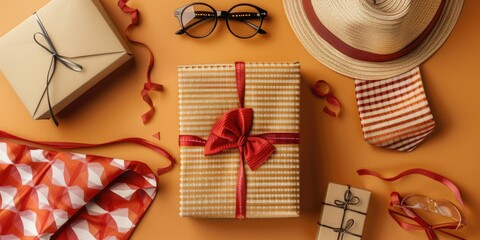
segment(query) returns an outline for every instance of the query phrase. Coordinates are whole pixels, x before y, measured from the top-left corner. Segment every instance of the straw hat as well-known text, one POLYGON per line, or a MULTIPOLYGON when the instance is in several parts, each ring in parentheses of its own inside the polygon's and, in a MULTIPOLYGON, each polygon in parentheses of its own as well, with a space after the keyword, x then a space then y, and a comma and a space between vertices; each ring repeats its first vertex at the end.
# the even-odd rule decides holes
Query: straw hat
POLYGON ((285 10, 294 31, 307 50, 317 59, 331 69, 352 78, 367 80, 383 79, 395 76, 411 70, 425 61, 441 46, 453 29, 463 6, 464 0, 304 0, 283 0, 285 10))

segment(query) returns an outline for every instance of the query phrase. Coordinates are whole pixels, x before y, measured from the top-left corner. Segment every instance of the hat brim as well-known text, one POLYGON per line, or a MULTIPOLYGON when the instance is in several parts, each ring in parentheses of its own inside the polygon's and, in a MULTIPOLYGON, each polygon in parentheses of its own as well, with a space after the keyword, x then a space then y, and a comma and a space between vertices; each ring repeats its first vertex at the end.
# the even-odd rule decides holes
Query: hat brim
POLYGON ((408 54, 400 58, 391 61, 381 62, 371 62, 354 59, 338 51, 322 38, 320 37, 311 25, 304 11, 302 0, 283 0, 285 11, 291 25, 297 36, 309 53, 322 63, 331 69, 339 73, 355 79, 370 80, 375 80, 393 77, 408 71, 418 66, 425 61, 437 51, 449 36, 453 29, 462 9, 464 0, 446 0, 444 10, 434 29, 418 47, 408 54))

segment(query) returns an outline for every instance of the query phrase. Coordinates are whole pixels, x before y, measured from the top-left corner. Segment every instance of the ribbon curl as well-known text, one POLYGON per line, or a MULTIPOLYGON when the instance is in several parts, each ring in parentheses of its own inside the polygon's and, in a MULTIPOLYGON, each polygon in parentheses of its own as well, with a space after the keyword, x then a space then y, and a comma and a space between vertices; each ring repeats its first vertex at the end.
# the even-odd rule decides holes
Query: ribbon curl
POLYGON ((134 9, 126 5, 129 0, 118 0, 118 7, 125 13, 130 14, 131 22, 126 28, 124 34, 127 40, 132 43, 139 45, 143 47, 148 50, 149 56, 149 63, 147 69, 147 80, 144 85, 143 89, 141 91, 141 95, 144 101, 148 104, 150 108, 147 112, 142 115, 142 119, 143 125, 150 121, 154 114, 155 110, 154 104, 149 94, 150 91, 162 91, 164 85, 152 82, 151 77, 151 72, 154 66, 154 56, 152 51, 146 44, 139 41, 135 40, 130 37, 131 31, 135 26, 139 24, 139 13, 138 9, 134 9))
POLYGON ((322 80, 318 80, 311 86, 311 90, 314 95, 321 98, 325 98, 325 100, 327 104, 323 109, 324 113, 332 117, 336 117, 339 115, 341 108, 341 104, 339 100, 333 95, 331 94, 331 90, 329 85, 326 81, 322 80))
POLYGON ((38 111, 41 101, 46 92, 47 97, 47 101, 51 118, 56 126, 58 127, 59 125, 58 121, 55 116, 53 112, 52 106, 50 98, 49 87, 50 84, 56 69, 56 65, 57 61, 61 63, 69 69, 77 72, 81 72, 84 68, 82 66, 67 59, 67 57, 60 55, 57 51, 47 31, 36 12, 33 15, 40 28, 41 32, 36 32, 33 36, 34 41, 41 47, 51 54, 52 56, 49 68, 47 74, 46 86, 44 91, 37 105, 33 115, 38 111), (46 40, 48 47, 38 41, 37 36, 41 36, 46 40))

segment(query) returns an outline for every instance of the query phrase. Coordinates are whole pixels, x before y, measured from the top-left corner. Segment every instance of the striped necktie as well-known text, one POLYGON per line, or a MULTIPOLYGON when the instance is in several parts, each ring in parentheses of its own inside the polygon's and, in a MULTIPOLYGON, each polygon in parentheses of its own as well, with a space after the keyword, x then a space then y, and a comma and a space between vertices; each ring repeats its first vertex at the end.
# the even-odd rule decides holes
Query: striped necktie
POLYGON ((417 66, 416 68, 398 76, 387 79, 374 81, 355 80, 355 87, 357 102, 364 138, 366 142, 375 146, 400 151, 412 151, 425 139, 427 135, 433 131, 435 124, 424 90, 420 70, 417 66))

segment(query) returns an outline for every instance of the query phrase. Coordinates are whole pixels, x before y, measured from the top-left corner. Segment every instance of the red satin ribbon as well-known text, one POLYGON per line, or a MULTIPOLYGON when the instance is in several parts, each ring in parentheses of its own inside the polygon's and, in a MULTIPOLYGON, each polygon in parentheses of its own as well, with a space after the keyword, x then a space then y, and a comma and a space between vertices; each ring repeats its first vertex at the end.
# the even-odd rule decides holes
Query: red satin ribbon
MULTIPOLYGON (((298 144, 299 142, 299 134, 297 133, 268 133, 264 134, 253 135, 250 137, 257 137, 262 138, 266 140, 272 144, 298 144)), ((196 136, 188 135, 179 135, 179 146, 198 146, 205 147, 207 140, 201 138, 196 136)))
POLYGON ((239 99, 239 107, 242 108, 244 107, 245 89, 245 63, 243 62, 236 62, 235 64, 236 80, 237 92, 239 99))
MULTIPOLYGON (((424 230, 427 235, 429 240, 438 240, 437 231, 458 239, 464 240, 466 239, 444 231, 444 229, 450 229, 455 230, 463 227, 464 224, 459 225, 458 222, 453 222, 431 225, 424 220, 417 214, 409 208, 401 206, 402 196, 397 192, 392 192, 390 198, 390 205, 389 214, 399 226, 407 230, 424 230), (392 206, 400 207, 403 213, 392 210, 392 206), (406 222, 401 219, 403 218, 409 219, 417 224, 415 224, 406 222)), ((360 175, 371 175, 386 181, 395 181, 412 174, 419 174, 430 178, 443 184, 449 188, 464 210, 464 204, 459 189, 455 184, 445 177, 428 170, 416 168, 407 170, 393 177, 389 178, 382 177, 381 175, 376 172, 365 169, 361 169, 356 172, 360 175)))
MULTIPOLYGON (((252 135, 252 137, 257 137, 265 139, 272 144, 298 144, 299 142, 299 134, 297 133, 268 133, 264 134, 252 135)), ((180 135, 179 138, 179 146, 198 146, 205 147, 207 141, 206 140, 196 136, 188 135, 180 135)))
POLYGON ((169 165, 166 167, 157 169, 157 174, 161 175, 173 169, 175 162, 175 158, 165 150, 151 142, 142 138, 123 138, 111 141, 100 143, 93 144, 91 143, 60 142, 40 141, 29 140, 0 130, 0 138, 4 138, 21 141, 33 144, 41 145, 41 146, 54 148, 61 149, 73 149, 80 148, 95 147, 109 145, 117 143, 132 143, 150 149, 163 156, 169 160, 169 165))
POLYGON ((236 198, 236 219, 242 219, 246 218, 246 179, 244 165, 245 161, 253 172, 268 160, 275 150, 274 144, 299 144, 299 133, 269 133, 250 136, 250 132, 253 125, 253 109, 249 108, 244 108, 245 86, 245 64, 242 62, 236 62, 236 76, 237 90, 240 108, 231 110, 226 113, 215 123, 207 140, 201 138, 196 136, 184 135, 179 135, 179 146, 205 146, 205 155, 211 155, 218 154, 228 149, 235 148, 239 148, 240 158, 240 162, 237 175, 236 198))
POLYGON ((147 69, 147 80, 142 90, 141 91, 141 95, 144 101, 150 106, 150 110, 142 115, 142 120, 144 124, 150 121, 155 111, 154 105, 152 100, 149 95, 148 95, 150 91, 162 91, 164 87, 160 84, 155 83, 151 81, 151 72, 154 66, 154 56, 152 50, 145 44, 141 42, 134 40, 130 37, 131 31, 139 22, 138 17, 139 19, 139 14, 138 9, 130 8, 127 4, 128 0, 119 0, 118 5, 121 10, 125 13, 130 14, 131 19, 131 23, 126 27, 125 32, 125 36, 129 42, 142 46, 148 50, 150 57, 149 63, 147 69))

